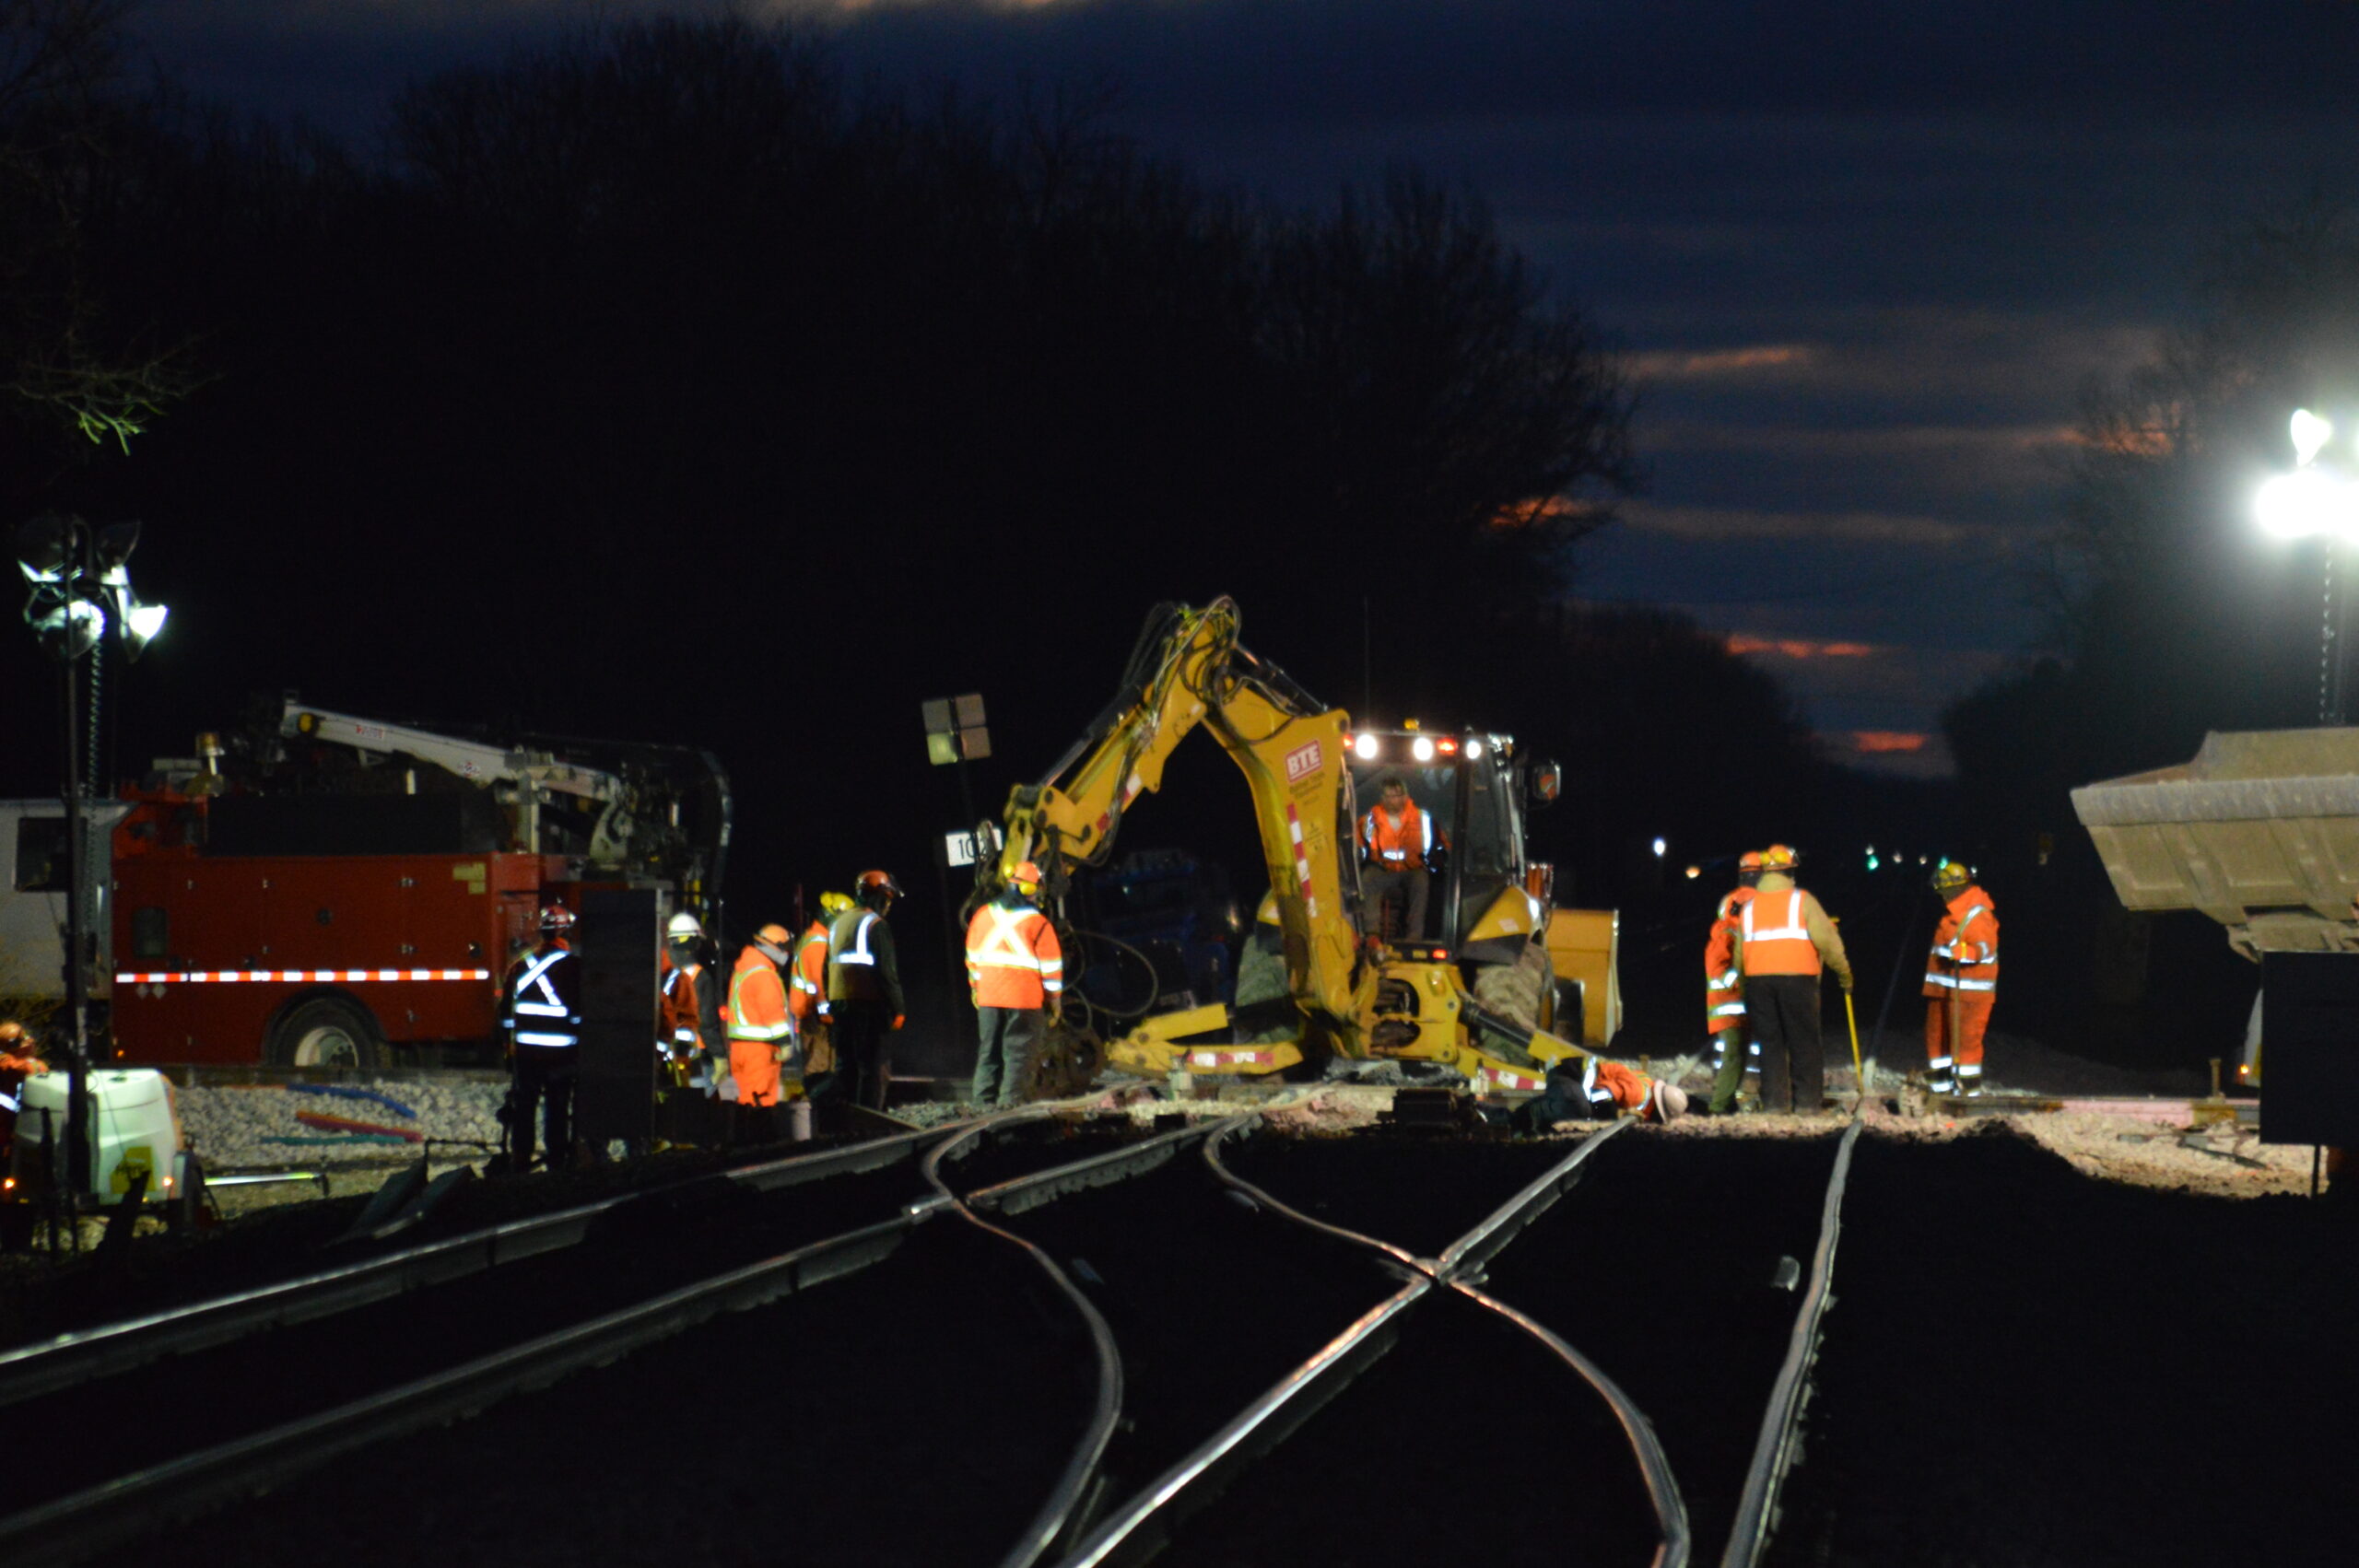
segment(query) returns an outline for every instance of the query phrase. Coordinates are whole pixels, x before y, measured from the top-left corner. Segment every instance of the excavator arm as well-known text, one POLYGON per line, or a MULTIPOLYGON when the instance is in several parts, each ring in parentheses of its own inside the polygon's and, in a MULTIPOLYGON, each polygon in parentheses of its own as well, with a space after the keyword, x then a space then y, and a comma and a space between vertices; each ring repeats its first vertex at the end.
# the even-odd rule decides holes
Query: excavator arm
POLYGON ((1361 973, 1355 889, 1343 885, 1354 861, 1344 850, 1351 797, 1343 738, 1348 720, 1344 711, 1324 709, 1281 671, 1254 657, 1238 643, 1238 608, 1226 597, 1199 609, 1163 605, 1151 614, 1114 701, 1041 782, 1011 791, 1001 853, 978 883, 973 904, 993 896, 1027 859, 1039 866, 1052 914, 1060 912, 1072 868, 1106 864, 1128 810, 1141 795, 1158 790, 1171 752, 1200 725, 1208 727, 1246 777, 1281 920, 1290 988, 1306 1015, 1306 1047, 1344 1049, 1355 1037, 1361 973))

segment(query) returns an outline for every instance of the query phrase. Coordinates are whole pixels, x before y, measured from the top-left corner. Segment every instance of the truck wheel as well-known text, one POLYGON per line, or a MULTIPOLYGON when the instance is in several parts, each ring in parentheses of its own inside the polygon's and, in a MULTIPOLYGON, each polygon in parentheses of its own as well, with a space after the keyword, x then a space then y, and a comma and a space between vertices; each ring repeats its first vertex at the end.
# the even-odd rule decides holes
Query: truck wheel
POLYGON ((299 1067, 380 1067, 384 1065, 385 1049, 375 1023, 363 1006, 345 1000, 323 998, 303 1002, 287 1012, 272 1033, 268 1044, 266 1058, 274 1065, 299 1067))
MULTIPOLYGON (((1528 1029, 1541 1029, 1541 1000, 1555 990, 1550 957, 1544 945, 1536 942, 1528 943, 1513 965, 1484 965, 1475 968, 1473 989, 1475 1000, 1487 1009, 1528 1029)), ((1520 1065, 1530 1062, 1529 1054, 1520 1046, 1488 1031, 1478 1031, 1483 1047, 1520 1065)))

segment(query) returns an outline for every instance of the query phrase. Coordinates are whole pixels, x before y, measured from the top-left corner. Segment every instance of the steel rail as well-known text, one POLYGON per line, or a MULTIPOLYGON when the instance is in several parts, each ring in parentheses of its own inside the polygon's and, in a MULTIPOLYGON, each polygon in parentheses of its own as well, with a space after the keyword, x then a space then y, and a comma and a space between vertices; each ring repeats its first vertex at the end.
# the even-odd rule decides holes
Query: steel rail
MULTIPOLYGON (((917 1226, 957 1206, 957 1197, 937 1182, 935 1195, 910 1201, 893 1218, 812 1243, 356 1400, 178 1457, 0 1518, 0 1560, 14 1568, 35 1568, 80 1561, 260 1487, 271 1486, 360 1447, 479 1411, 511 1394, 534 1389, 699 1325, 722 1312, 759 1307, 891 1257, 917 1226)), ((963 1143, 1001 1128, 1077 1107, 1059 1101, 951 1125, 949 1141, 963 1143)), ((927 1156, 929 1173, 939 1170, 940 1145, 927 1156)), ((1054 1168, 1026 1179, 1045 1180, 1061 1174, 1054 1168)))
POLYGON ((964 1144, 977 1133, 973 1129, 936 1146, 925 1156, 923 1173, 942 1199, 980 1230, 1020 1248, 1073 1305, 1088 1335, 1096 1365, 1096 1392, 1090 1417, 1057 1480, 1015 1542, 1001 1559, 1002 1568, 1031 1568, 1067 1534, 1089 1500, 1102 1458, 1120 1420, 1124 1372, 1119 1349, 1102 1314, 1057 1263, 1038 1245, 983 1218, 974 1206, 980 1199, 1002 1212, 1015 1212, 1060 1196, 1144 1173, 1165 1163, 1181 1143, 1203 1136, 1209 1129, 1201 1123, 1148 1140, 1134 1149, 1115 1151, 959 1197, 939 1175, 944 1162, 962 1156, 964 1144))
POLYGON ((1578 1180, 1585 1162, 1629 1123, 1619 1120, 1599 1130, 1452 1243, 1438 1259, 1420 1258, 1392 1243, 1308 1216, 1228 1170, 1218 1155, 1222 1142, 1260 1119, 1248 1116, 1223 1127, 1206 1141, 1203 1158, 1224 1186, 1287 1223, 1301 1225, 1367 1253, 1390 1270, 1409 1276, 1402 1290, 1360 1318, 1099 1525, 1059 1568, 1144 1562, 1162 1547, 1178 1521, 1207 1502, 1230 1475, 1283 1441, 1396 1341, 1401 1317, 1438 1286, 1449 1288, 1535 1338, 1605 1398, 1632 1444, 1663 1535, 1657 1568, 1685 1568, 1690 1534, 1684 1503, 1651 1424, 1610 1378, 1536 1321, 1476 1289, 1481 1267, 1578 1180))
POLYGON ((0 1353, 0 1408, 96 1378, 130 1371, 168 1355, 200 1351, 256 1333, 323 1317, 578 1245, 588 1237, 595 1223, 627 1206, 709 1186, 716 1191, 732 1185, 767 1193, 825 1178, 880 1169, 909 1158, 929 1143, 982 1123, 972 1118, 931 1129, 865 1141, 822 1152, 769 1160, 664 1184, 397 1251, 345 1266, 51 1338, 0 1353))
POLYGON ((1816 1358, 1823 1317, 1835 1300, 1829 1288, 1840 1224, 1840 1212, 1854 1148, 1865 1122, 1855 1115, 1841 1140, 1822 1209, 1822 1223, 1808 1288, 1790 1333, 1788 1351, 1766 1409, 1728 1545, 1721 1561, 1722 1568, 1754 1568, 1760 1559, 1775 1520, 1778 1490, 1799 1450, 1799 1419, 1805 1398, 1808 1374, 1816 1358))

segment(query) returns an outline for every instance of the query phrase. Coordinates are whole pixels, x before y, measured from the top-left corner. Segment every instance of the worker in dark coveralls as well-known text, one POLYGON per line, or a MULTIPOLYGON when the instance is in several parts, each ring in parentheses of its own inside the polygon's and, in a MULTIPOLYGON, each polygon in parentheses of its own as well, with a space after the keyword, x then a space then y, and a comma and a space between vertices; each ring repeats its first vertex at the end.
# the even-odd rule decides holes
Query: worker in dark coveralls
POLYGON ((581 966, 571 953, 569 935, 576 920, 570 909, 554 904, 541 910, 539 944, 510 967, 503 987, 500 1024, 508 1034, 512 1082, 504 1113, 507 1123, 511 1171, 521 1174, 530 1166, 534 1151, 534 1115, 544 1114, 548 1168, 563 1168, 572 1163, 572 1104, 578 1076, 582 1009, 581 966))

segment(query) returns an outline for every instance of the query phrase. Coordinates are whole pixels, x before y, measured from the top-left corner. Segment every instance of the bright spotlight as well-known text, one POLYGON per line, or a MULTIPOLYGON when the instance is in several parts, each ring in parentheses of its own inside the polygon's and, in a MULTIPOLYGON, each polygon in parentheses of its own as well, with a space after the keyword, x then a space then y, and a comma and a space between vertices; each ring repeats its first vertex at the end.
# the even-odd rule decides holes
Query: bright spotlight
POLYGON ((1651 846, 1654 856, 1659 859, 1662 858, 1665 854, 1667 849, 1667 841, 1659 836, 1653 839, 1651 846))
POLYGON ((1413 755, 1417 762, 1424 763, 1431 762, 1435 755, 1435 745, 1430 738, 1420 735, 1414 742, 1412 747, 1413 755))
POLYGON ((1479 760, 1483 755, 1483 746, 1481 742, 1471 739, 1465 743, 1464 755, 1470 760, 1479 760))
POLYGON ((2318 534, 2352 532, 2354 509, 2350 485, 2326 470, 2313 466, 2273 476, 2263 483, 2255 497, 2255 518, 2264 531, 2279 537, 2292 538, 2318 534))
POLYGON ((1378 743, 1376 736, 1371 733, 1361 733, 1354 743, 1353 749, 1356 755, 1363 760, 1371 760, 1376 757, 1378 751, 1378 743))
POLYGON ((2306 409, 2296 409, 2291 416, 2290 432, 2298 464, 2306 466, 2311 463, 2334 434, 2331 421, 2306 409))

